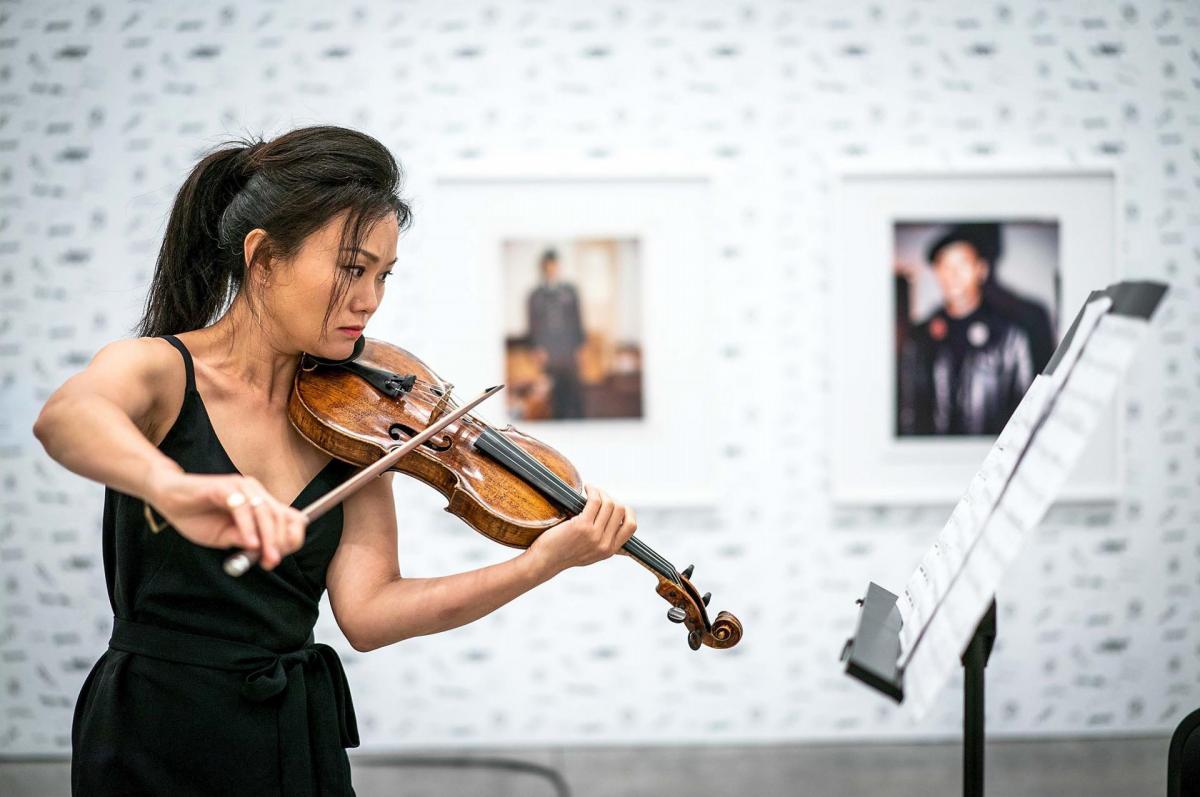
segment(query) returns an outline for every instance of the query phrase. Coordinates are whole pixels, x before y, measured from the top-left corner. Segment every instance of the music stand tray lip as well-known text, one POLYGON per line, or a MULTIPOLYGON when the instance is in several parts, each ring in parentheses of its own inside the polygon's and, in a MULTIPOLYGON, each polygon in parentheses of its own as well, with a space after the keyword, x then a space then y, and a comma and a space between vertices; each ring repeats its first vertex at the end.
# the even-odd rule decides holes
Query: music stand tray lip
POLYGON ((846 673, 858 679, 901 704, 904 697, 903 670, 899 665, 900 643, 899 634, 902 623, 897 603, 897 596, 872 581, 863 600, 854 636, 846 641, 841 657, 846 663, 846 673))

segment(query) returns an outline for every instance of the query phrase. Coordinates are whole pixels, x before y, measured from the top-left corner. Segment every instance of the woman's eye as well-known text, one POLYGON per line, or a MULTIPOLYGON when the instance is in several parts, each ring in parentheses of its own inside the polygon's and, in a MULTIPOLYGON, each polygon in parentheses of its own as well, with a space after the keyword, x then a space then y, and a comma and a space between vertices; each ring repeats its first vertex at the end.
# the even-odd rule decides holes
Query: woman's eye
POLYGON ((361 277, 365 271, 365 268, 360 266, 351 266, 346 269, 352 272, 352 277, 355 278, 361 277))
POLYGON ((387 272, 383 272, 380 278, 381 283, 382 282, 392 275, 393 272, 389 271, 387 272))

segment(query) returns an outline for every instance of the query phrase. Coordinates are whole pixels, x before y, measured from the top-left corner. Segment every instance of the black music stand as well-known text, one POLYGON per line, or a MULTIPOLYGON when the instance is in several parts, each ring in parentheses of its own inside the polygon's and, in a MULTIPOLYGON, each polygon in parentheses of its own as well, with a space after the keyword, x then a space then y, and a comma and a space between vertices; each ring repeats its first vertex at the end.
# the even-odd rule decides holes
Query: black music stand
MULTIPOLYGON (((896 596, 871 582, 865 597, 858 602, 862 608, 854 636, 844 646, 841 657, 846 663, 846 672, 898 702, 903 702, 905 673, 899 662, 901 619, 896 596)), ((968 797, 982 797, 984 780, 984 672, 996 635, 996 604, 993 596, 960 657, 964 671, 964 716, 963 793, 968 797)), ((1061 379, 1057 389, 1062 390, 1071 378, 1070 370, 1055 374, 1064 362, 1074 362, 1069 353, 1074 350, 1077 358, 1100 323, 1095 317, 1090 327, 1080 327, 1091 302, 1108 298, 1108 304, 1100 312, 1130 320, 1149 322, 1168 290, 1166 284, 1147 281, 1124 281, 1091 293, 1042 372, 1045 376, 1061 379)), ((1032 446, 1033 435, 1055 411, 1054 398, 1038 418, 1024 445, 1032 446)), ((1021 461, 1022 451, 1000 490, 1005 493, 1021 461)), ((996 589, 994 581, 976 593, 981 598, 996 589)), ((974 612, 979 608, 977 604, 962 609, 974 612)), ((1130 355, 1127 349, 1123 362, 1127 367, 1130 355)), ((921 645, 922 630, 913 646, 921 645)))
MULTIPOLYGON (((871 581, 865 598, 858 600, 861 610, 854 636, 846 641, 841 658, 846 664, 846 672, 899 703, 904 698, 904 672, 898 663, 900 648, 899 633, 902 625, 899 610, 896 606, 897 596, 871 581)), ((984 719, 984 673, 996 636, 996 604, 994 599, 978 625, 961 659, 964 671, 963 756, 963 797, 983 797, 985 724, 984 719)))

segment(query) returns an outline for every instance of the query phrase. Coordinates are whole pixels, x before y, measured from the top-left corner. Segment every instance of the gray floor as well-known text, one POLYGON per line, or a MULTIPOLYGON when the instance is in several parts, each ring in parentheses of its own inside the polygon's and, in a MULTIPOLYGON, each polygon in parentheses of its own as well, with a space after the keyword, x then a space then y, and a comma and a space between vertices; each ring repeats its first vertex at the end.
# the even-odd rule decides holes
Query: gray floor
MULTIPOLYGON (((575 797, 676 794, 682 797, 774 797, 781 794, 820 797, 926 797, 961 793, 960 747, 953 745, 839 745, 813 744, 784 746, 529 749, 468 752, 466 759, 497 758, 549 766, 562 774, 575 797)), ((1126 739, 995 742, 988 745, 986 794, 990 797, 1154 797, 1165 795, 1168 737, 1126 739)), ((443 797, 454 794, 475 797, 551 797, 556 791, 546 779, 523 772, 399 765, 392 755, 355 755, 352 759, 357 797, 443 797)), ((0 793, 8 797, 39 797, 69 793, 69 770, 67 762, 4 761, 0 763, 0 793)), ((439 751, 430 755, 442 759, 455 754, 439 751)))

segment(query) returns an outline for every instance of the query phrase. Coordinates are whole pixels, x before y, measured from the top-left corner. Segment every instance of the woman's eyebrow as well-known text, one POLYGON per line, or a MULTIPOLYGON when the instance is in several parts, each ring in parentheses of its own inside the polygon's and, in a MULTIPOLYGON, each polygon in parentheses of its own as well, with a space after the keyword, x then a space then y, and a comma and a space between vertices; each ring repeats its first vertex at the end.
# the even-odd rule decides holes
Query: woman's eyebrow
MULTIPOLYGON (((361 254, 366 256, 373 263, 379 262, 380 258, 376 255, 369 251, 364 249, 355 249, 351 247, 342 247, 341 251, 361 254)), ((398 258, 392 260, 388 265, 392 265, 397 262, 398 258)))

